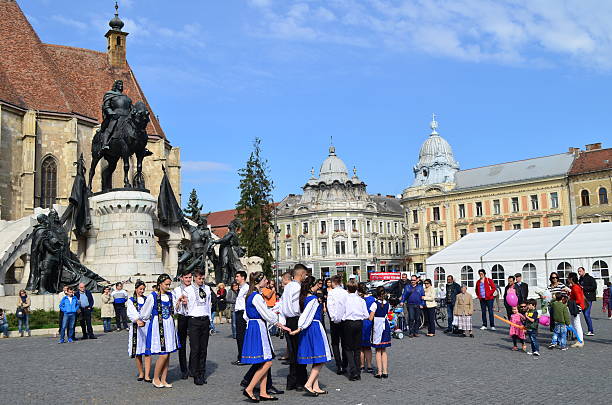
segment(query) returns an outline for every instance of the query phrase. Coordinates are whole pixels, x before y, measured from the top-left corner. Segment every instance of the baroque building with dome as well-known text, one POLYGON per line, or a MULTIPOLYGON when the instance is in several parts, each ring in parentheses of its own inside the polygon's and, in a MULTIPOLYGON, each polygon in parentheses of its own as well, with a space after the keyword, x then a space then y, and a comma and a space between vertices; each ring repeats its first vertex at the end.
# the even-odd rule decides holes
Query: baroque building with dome
MULTIPOLYGON (((394 196, 374 195, 368 194, 365 183, 358 177, 355 168, 350 178, 346 165, 336 154, 335 147, 331 146, 327 157, 322 163, 317 177, 313 168, 311 177, 302 188, 303 194, 290 194, 277 205, 276 218, 279 231, 278 239, 279 269, 283 271, 290 269, 297 263, 303 263, 312 270, 315 277, 329 277, 337 274, 358 275, 360 280, 366 280, 368 273, 376 271, 399 271, 405 269, 406 242, 404 238, 404 218, 400 200, 394 196)), ((274 234, 271 234, 272 242, 274 247, 274 234)))
MULTIPOLYGON (((411 186, 403 191, 401 203, 404 209, 407 229, 406 241, 411 272, 424 272, 425 259, 469 233, 568 225, 573 223, 568 175, 577 153, 576 148, 570 148, 569 152, 465 170, 461 170, 450 145, 438 132, 438 124, 434 117, 431 123, 431 132, 420 149, 418 162, 413 169, 415 179, 411 186)), ((458 281, 470 287, 474 287, 478 269, 464 268, 458 281)), ((501 265, 492 270, 492 277, 498 285, 504 286, 506 276, 501 265)), ((446 279, 444 269, 439 268, 433 275, 435 284, 446 279)), ((533 274, 525 271, 524 280, 529 283, 533 274)))

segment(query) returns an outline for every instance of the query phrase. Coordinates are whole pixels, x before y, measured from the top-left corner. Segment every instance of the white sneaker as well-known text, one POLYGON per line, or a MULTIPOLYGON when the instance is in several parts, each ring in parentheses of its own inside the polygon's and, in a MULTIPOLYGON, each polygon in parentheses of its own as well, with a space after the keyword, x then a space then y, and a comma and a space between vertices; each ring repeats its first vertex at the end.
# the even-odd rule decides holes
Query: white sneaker
POLYGON ((587 332, 586 335, 589 336, 594 336, 594 333, 592 332, 587 332))
POLYGON ((495 327, 491 327, 490 330, 492 331, 496 331, 496 328, 495 327))
POLYGON ((485 330, 488 328, 485 326, 483 326, 479 329, 481 330, 485 330))
POLYGON ((536 356, 540 356, 540 353, 536 351, 537 352, 533 352, 533 355, 536 356))
POLYGON ((525 354, 531 355, 535 354, 530 351, 527 351, 527 353, 525 354))

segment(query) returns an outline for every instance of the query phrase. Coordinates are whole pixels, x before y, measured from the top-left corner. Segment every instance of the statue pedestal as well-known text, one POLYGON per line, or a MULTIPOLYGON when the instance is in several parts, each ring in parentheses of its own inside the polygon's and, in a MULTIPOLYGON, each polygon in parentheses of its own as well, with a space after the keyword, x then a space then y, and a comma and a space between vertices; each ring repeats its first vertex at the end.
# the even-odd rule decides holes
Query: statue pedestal
POLYGON ((140 276, 150 276, 164 273, 162 262, 158 256, 153 221, 156 214, 157 200, 148 192, 122 190, 96 195, 90 198, 93 228, 87 238, 86 256, 85 263, 90 269, 111 282, 122 281, 131 278, 133 282, 140 276))

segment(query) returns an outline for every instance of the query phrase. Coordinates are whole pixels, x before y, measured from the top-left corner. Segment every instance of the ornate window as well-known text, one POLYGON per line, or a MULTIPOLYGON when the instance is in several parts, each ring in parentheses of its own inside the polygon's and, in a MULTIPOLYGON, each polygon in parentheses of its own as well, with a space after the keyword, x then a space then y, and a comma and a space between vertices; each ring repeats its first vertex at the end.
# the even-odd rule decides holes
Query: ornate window
POLYGON ((504 269, 502 265, 497 264, 492 267, 492 279, 498 287, 505 287, 506 280, 505 279, 505 273, 504 269))
POLYGON ((599 260, 594 263, 592 267, 593 277, 597 279, 603 279, 604 281, 605 282, 610 281, 609 272, 609 268, 606 262, 602 260, 599 260))
POLYGON ((461 269, 461 283, 467 286, 468 287, 474 287, 474 272, 472 267, 470 266, 463 266, 461 269))
POLYGON ((43 208, 51 208, 56 201, 57 193, 57 164, 55 158, 48 156, 43 161, 41 165, 41 189, 40 206, 43 208))
POLYGON ((446 279, 445 270, 443 267, 436 267, 434 270, 434 287, 437 288, 440 284, 444 284, 446 279))
POLYGON ((531 263, 527 263, 523 266, 522 271, 522 275, 525 282, 529 285, 534 287, 537 286, 537 275, 536 266, 531 263))
POLYGON ((608 204, 608 201, 607 190, 605 187, 601 187, 599 190, 599 204, 608 204))
POLYGON ((561 262, 557 267, 557 273, 560 282, 565 284, 567 274, 572 271, 572 265, 567 262, 561 262))
POLYGON ((582 190, 581 193, 581 205, 584 206, 588 206, 590 205, 589 194, 588 190, 582 190))

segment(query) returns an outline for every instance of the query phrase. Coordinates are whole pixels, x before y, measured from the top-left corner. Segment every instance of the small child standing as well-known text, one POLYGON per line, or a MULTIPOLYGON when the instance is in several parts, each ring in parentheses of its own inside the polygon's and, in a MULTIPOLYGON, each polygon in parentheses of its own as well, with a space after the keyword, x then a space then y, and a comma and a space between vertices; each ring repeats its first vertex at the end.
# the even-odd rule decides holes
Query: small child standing
POLYGON ((512 314, 510 318, 510 322, 518 326, 511 325, 509 333, 512 339, 513 345, 512 351, 517 351, 518 349, 517 345, 519 341, 522 345, 522 350, 526 352, 525 337, 525 331, 523 326, 523 322, 525 318, 524 315, 520 314, 516 306, 512 308, 512 314))
POLYGON ((559 345, 559 348, 564 351, 567 350, 567 327, 570 323, 571 320, 569 310, 567 305, 564 301, 564 296, 559 292, 555 294, 555 300, 551 305, 553 320, 555 325, 551 343, 548 347, 549 349, 553 349, 559 345))
POLYGON ((62 324, 60 328, 60 344, 65 342, 64 337, 67 330, 67 334, 68 342, 74 342, 74 329, 77 311, 80 309, 80 304, 78 299, 74 295, 74 290, 71 286, 66 289, 66 296, 63 297, 59 305, 59 309, 63 312, 62 324))
POLYGON ((540 356, 539 349, 539 344, 537 340, 538 329, 539 321, 539 315, 537 309, 536 311, 537 301, 534 299, 528 299, 527 302, 527 310, 525 314, 525 326, 527 337, 531 345, 531 351, 527 352, 527 354, 536 356, 540 356))

